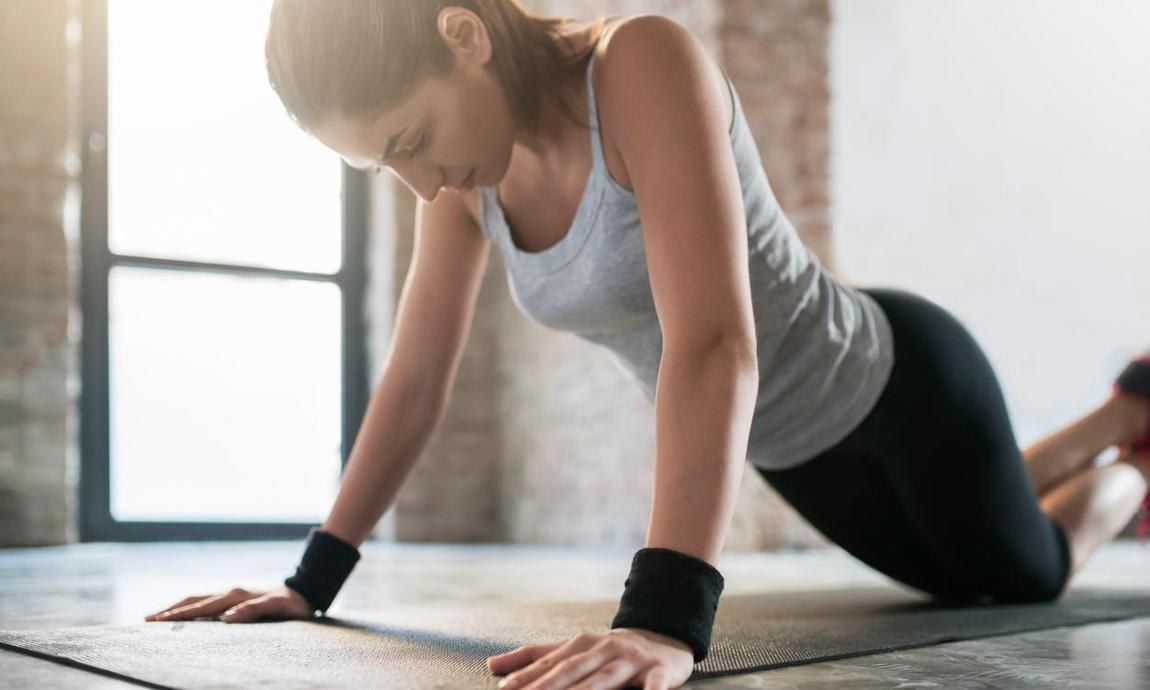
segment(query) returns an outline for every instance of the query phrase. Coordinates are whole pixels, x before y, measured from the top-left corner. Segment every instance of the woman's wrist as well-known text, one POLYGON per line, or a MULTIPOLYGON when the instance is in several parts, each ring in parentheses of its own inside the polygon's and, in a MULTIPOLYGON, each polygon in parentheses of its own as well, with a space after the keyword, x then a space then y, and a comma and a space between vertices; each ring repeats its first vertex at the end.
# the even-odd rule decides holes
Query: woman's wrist
POLYGON ((642 628, 682 640, 692 648, 696 664, 709 654, 710 639, 719 598, 724 586, 724 578, 718 570, 705 561, 674 550, 662 548, 642 548, 634 555, 619 609, 612 622, 611 628, 642 628))
POLYGON ((360 558, 360 553, 357 548, 332 534, 317 528, 312 528, 309 533, 306 548, 295 573, 284 580, 284 585, 299 593, 317 612, 325 613, 360 558))

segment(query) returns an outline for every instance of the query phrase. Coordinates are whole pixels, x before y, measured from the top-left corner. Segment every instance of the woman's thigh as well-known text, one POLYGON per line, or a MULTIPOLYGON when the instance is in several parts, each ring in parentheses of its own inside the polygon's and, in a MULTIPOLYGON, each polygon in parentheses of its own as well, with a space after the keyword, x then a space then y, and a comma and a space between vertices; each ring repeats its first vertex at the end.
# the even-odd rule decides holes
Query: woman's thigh
POLYGON ((799 466, 784 470, 771 470, 754 466, 766 482, 815 528, 828 539, 865 564, 901 583, 943 600, 963 600, 975 595, 969 585, 942 566, 912 524, 879 459, 860 446, 857 440, 866 427, 860 427, 836 447, 799 466))
POLYGON ((782 488, 783 498, 799 500, 814 518, 836 532, 823 534, 878 569, 910 585, 924 589, 894 572, 908 571, 934 588, 923 590, 942 596, 954 591, 989 595, 1000 601, 1046 600, 1061 593, 1070 568, 1069 544, 1061 527, 1041 511, 1015 438, 999 383, 985 354, 959 321, 935 303, 903 290, 872 288, 862 290, 876 300, 889 318, 895 338, 895 365, 884 393, 864 422, 839 445, 778 477, 764 471, 767 482, 782 488))

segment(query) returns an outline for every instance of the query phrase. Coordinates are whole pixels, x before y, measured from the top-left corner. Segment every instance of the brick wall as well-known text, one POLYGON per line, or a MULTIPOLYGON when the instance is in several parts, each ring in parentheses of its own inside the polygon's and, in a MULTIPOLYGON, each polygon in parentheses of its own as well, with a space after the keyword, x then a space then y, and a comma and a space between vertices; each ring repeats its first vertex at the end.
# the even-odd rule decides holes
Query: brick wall
POLYGON ((0 5, 0 277, 0 547, 57 544, 74 540, 75 420, 72 410, 75 399, 75 314, 70 301, 76 232, 76 157, 68 46, 69 0, 8 0, 0 5))
POLYGON ((758 145, 765 172, 784 211, 798 230, 803 240, 833 273, 835 269, 830 240, 831 212, 829 197, 829 86, 828 69, 830 17, 829 0, 724 0, 717 31, 719 58, 738 91, 752 134, 758 145))

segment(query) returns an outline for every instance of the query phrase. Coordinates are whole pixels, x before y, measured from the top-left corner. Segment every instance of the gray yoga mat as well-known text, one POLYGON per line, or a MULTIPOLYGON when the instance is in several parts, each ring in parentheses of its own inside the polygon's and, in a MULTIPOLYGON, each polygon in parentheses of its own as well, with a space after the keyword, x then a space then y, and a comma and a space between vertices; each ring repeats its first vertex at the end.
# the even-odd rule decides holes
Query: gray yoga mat
MULTIPOLYGON (((527 644, 557 642, 582 631, 606 632, 618 601, 589 602, 396 605, 366 619, 342 616, 312 621, 270 621, 234 625, 213 620, 0 631, 0 647, 152 687, 179 688, 248 688, 258 686, 305 688, 494 688, 499 679, 486 669, 485 658, 527 644)), ((719 604, 709 657, 697 665, 691 680, 1019 632, 1150 615, 1150 591, 1072 589, 1056 602, 1029 604, 940 604, 890 586, 822 591, 724 595, 719 604)))

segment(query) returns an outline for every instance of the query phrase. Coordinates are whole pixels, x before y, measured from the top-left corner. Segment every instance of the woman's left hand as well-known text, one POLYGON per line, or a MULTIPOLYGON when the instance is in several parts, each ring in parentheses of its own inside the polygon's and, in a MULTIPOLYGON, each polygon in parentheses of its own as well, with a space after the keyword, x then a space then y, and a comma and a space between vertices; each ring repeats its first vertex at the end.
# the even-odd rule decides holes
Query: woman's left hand
POLYGON ((616 690, 630 686, 638 686, 645 690, 666 690, 679 687, 690 678, 694 665, 694 656, 690 647, 681 640, 640 628, 616 628, 605 634, 582 633, 567 641, 549 644, 524 646, 504 654, 488 658, 488 666, 494 674, 510 674, 497 686, 502 690, 616 690))

